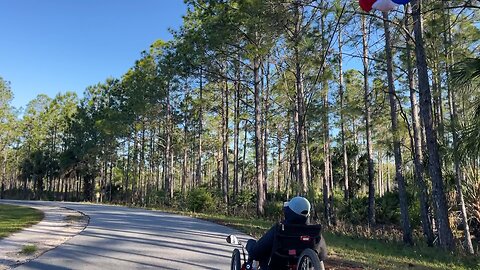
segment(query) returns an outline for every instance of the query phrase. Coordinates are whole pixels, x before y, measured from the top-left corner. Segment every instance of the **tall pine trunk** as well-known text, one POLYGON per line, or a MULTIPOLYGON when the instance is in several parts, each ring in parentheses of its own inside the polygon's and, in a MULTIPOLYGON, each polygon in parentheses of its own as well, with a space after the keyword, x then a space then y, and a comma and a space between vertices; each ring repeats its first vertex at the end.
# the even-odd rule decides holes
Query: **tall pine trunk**
POLYGON ((410 221, 408 210, 408 205, 405 181, 403 174, 403 163, 401 153, 400 137, 398 127, 397 102, 393 74, 393 63, 392 59, 393 55, 392 50, 388 13, 384 12, 383 14, 383 18, 385 33, 385 38, 386 46, 385 44, 387 63, 387 69, 388 85, 391 115, 391 129, 393 136, 393 141, 395 162, 396 180, 398 184, 399 197, 401 213, 401 220, 403 232, 403 240, 405 244, 413 245, 412 231, 410 221))
POLYGON ((165 160, 166 158, 165 165, 165 183, 167 194, 169 199, 173 199, 174 192, 173 177, 173 157, 171 143, 171 134, 172 130, 171 115, 170 92, 170 85, 167 86, 166 100, 167 104, 166 103, 167 108, 166 127, 166 137, 165 160))
POLYGON ((363 47, 364 85, 364 95, 365 115, 366 137, 367 148, 368 166, 368 195, 369 193, 368 202, 368 219, 369 225, 375 225, 376 222, 375 217, 375 187, 374 172, 373 149, 371 135, 371 121, 370 100, 368 74, 369 71, 368 54, 367 28, 365 15, 362 15, 362 34, 363 47))
POLYGON ((341 27, 338 34, 339 59, 339 90, 340 112, 341 135, 342 149, 342 154, 343 156, 342 163, 344 178, 344 201, 349 202, 350 195, 349 194, 349 181, 348 166, 348 162, 347 147, 345 137, 345 130, 344 107, 344 92, 343 67, 342 42, 342 38, 341 27))
POLYGON ((432 114, 432 97, 430 89, 427 64, 423 36, 423 26, 421 10, 421 0, 412 0, 413 8, 414 29, 416 45, 415 50, 417 63, 420 104, 420 112, 425 127, 426 141, 429 157, 429 170, 432 183, 432 190, 434 201, 439 238, 439 242, 442 247, 447 250, 453 250, 454 246, 453 235, 449 224, 448 213, 448 208, 443 181, 439 152, 439 148, 437 140, 437 134, 433 127, 432 114))
MULTIPOLYGON (((420 212, 423 233, 425 237, 428 246, 433 246, 434 237, 429 209, 430 207, 428 201, 428 192, 424 177, 424 172, 425 168, 423 162, 423 154, 421 134, 421 129, 419 117, 419 112, 417 96, 415 92, 414 75, 411 60, 411 43, 407 36, 406 46, 407 50, 406 51, 407 55, 406 59, 409 84, 411 113, 413 134, 413 141, 412 146, 413 150, 414 170, 415 179, 419 190, 420 212)), ((409 19, 410 15, 407 15, 405 22, 407 32, 410 32, 409 27, 409 19)), ((410 10, 410 7, 406 8, 410 10)))
POLYGON ((0 192, 0 199, 4 199, 4 194, 6 182, 6 177, 7 171, 6 173, 7 163, 7 151, 4 152, 3 161, 3 165, 1 181, 0 192))
POLYGON ((274 187, 274 191, 277 193, 279 193, 281 189, 280 190, 281 184, 281 180, 282 162, 282 148, 281 137, 279 129, 277 129, 277 150, 278 148, 277 157, 277 173, 274 187))
POLYGON ((300 182, 301 194, 306 195, 308 186, 307 177, 307 167, 305 148, 306 148, 305 141, 305 98, 302 68, 299 48, 303 10, 303 7, 298 0, 295 4, 296 20, 294 38, 295 69, 296 89, 296 98, 298 114, 298 120, 296 144, 298 165, 298 179, 300 182))
POLYGON ((265 78, 264 96, 263 100, 264 104, 263 109, 264 107, 263 118, 263 133, 262 140, 263 162, 263 170, 265 197, 268 191, 268 138, 269 134, 268 129, 268 112, 270 108, 269 102, 270 94, 270 83, 269 78, 270 74, 270 70, 268 58, 267 59, 264 70, 265 78))
POLYGON ((240 60, 238 60, 236 64, 236 74, 235 89, 234 100, 235 104, 234 109, 234 165, 233 171, 234 175, 233 191, 233 195, 234 201, 239 191, 239 161, 238 157, 239 153, 239 135, 240 121, 239 117, 240 113, 240 92, 241 86, 240 75, 241 77, 240 70, 240 60))
POLYGON ((262 134, 261 125, 262 117, 261 115, 260 78, 259 74, 260 70, 260 62, 257 55, 253 61, 254 87, 254 93, 255 115, 255 157, 256 171, 257 193, 257 215, 264 215, 265 196, 263 170, 262 164, 263 162, 263 154, 261 146, 261 142, 262 134))
POLYGON ((328 85, 325 83, 323 83, 324 92, 323 97, 323 132, 323 136, 324 146, 323 145, 324 162, 323 190, 324 213, 324 217, 328 225, 331 226, 333 222, 332 219, 332 208, 331 199, 333 191, 331 188, 330 177, 331 179, 330 158, 330 140, 328 114, 328 85))
MULTIPOLYGON (((228 154, 228 116, 229 112, 228 107, 228 94, 229 96, 228 82, 226 78, 224 84, 224 89, 222 95, 222 154, 222 187, 223 199, 224 203, 228 205, 229 199, 228 197, 229 187, 228 154)), ((226 74, 226 68, 225 71, 226 74)))
POLYGON ((195 177, 195 186, 199 187, 202 183, 202 145, 203 123, 203 68, 201 65, 200 70, 199 95, 199 117, 198 124, 199 122, 198 133, 198 138, 197 161, 195 177))
MULTIPOLYGON (((181 188, 182 192, 182 196, 186 196, 187 183, 188 173, 189 175, 188 168, 188 151, 187 147, 188 143, 188 134, 187 121, 188 123, 187 116, 187 111, 186 113, 187 107, 185 104, 185 109, 183 117, 183 125, 184 131, 183 129, 184 134, 183 143, 183 150, 182 171, 182 184, 181 188)), ((188 95, 187 93, 187 97, 188 99, 188 95)))

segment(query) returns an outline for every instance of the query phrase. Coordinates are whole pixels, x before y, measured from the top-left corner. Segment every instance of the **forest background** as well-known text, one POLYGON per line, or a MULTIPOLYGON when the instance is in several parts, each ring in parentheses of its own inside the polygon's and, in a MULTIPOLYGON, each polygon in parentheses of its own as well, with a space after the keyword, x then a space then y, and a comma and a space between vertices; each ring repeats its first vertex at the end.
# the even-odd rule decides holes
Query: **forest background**
POLYGON ((188 10, 181 28, 173 31, 173 40, 154 42, 124 75, 88 87, 81 98, 74 92, 60 93, 54 97, 39 95, 21 111, 11 105, 13 94, 7 78, 0 80, 0 154, 1 198, 39 199, 100 202, 225 214, 240 217, 260 217, 271 220, 280 219, 283 202, 296 195, 307 196, 314 208, 312 218, 333 232, 402 241, 408 246, 420 242, 449 251, 478 254, 480 235, 480 38, 478 1, 415 1, 388 14, 360 12, 357 1, 335 0, 251 1, 187 0, 188 10))

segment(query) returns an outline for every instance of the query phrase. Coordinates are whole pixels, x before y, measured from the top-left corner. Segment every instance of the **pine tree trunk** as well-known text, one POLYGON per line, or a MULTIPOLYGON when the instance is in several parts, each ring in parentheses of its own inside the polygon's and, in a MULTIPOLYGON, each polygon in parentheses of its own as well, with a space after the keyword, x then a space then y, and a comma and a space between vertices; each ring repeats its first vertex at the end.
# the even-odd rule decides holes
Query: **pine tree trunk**
POLYGON ((187 151, 188 140, 187 135, 188 137, 187 118, 187 114, 188 113, 184 112, 184 117, 183 122, 184 130, 183 153, 182 174, 182 188, 181 186, 183 196, 186 196, 187 181, 188 175, 188 149, 187 151))
POLYGON ((4 152, 3 161, 2 177, 1 180, 0 195, 0 199, 4 199, 4 193, 6 181, 6 177, 7 157, 7 151, 4 152))
POLYGON ((330 176, 329 180, 330 190, 329 202, 330 206, 330 217, 332 225, 335 226, 336 224, 336 219, 334 199, 334 184, 333 169, 332 158, 332 154, 330 153, 328 160, 329 160, 330 176))
POLYGON ((432 76, 436 77, 437 83, 437 92, 435 95, 434 100, 436 100, 437 107, 436 109, 438 117, 438 134, 439 138, 444 145, 446 145, 445 131, 444 116, 444 111, 442 93, 442 81, 441 66, 439 62, 437 65, 436 73, 432 76))
POLYGON ((239 64, 240 60, 236 64, 236 75, 237 77, 235 83, 235 89, 234 102, 235 102, 234 111, 234 166, 233 170, 234 174, 234 180, 233 191, 234 201, 239 191, 239 161, 238 157, 239 153, 239 133, 240 121, 239 117, 240 113, 240 92, 241 86, 240 75, 241 77, 239 64))
MULTIPOLYGON (((139 193, 141 204, 143 207, 145 204, 145 183, 146 179, 144 169, 145 171, 145 123, 143 119, 142 120, 142 125, 141 146, 140 158, 139 173, 139 184, 140 182, 139 189, 139 193)), ((105 182, 106 184, 106 174, 105 172, 105 182)), ((105 171, 107 170, 107 166, 106 165, 106 169, 105 171)))
MULTIPOLYGON (((150 182, 151 186, 148 190, 150 196, 149 197, 149 203, 151 204, 153 199, 155 195, 153 191, 158 191, 157 187, 158 187, 157 183, 158 183, 157 173, 156 168, 157 168, 156 163, 157 165, 158 160, 155 159, 155 154, 157 150, 156 147, 155 140, 157 133, 156 135, 157 130, 154 124, 156 122, 152 119, 150 123, 150 144, 149 149, 150 147, 149 160, 149 166, 150 182)), ((113 174, 113 172, 111 169, 111 174, 113 174)), ((112 160, 113 156, 112 158, 111 156, 111 162, 112 160)))
POLYGON ((344 200, 348 203, 350 198, 349 191, 349 184, 348 165, 348 161, 347 148, 345 138, 345 123, 343 109, 344 111, 344 99, 343 95, 344 90, 343 71, 342 38, 341 28, 338 34, 339 59, 339 90, 340 112, 341 136, 342 146, 343 162, 342 162, 344 178, 344 200))
POLYGON ((309 146, 309 136, 308 129, 309 128, 305 127, 305 145, 306 145, 305 149, 306 161, 306 165, 307 179, 309 183, 313 184, 312 174, 311 165, 311 158, 309 146))
POLYGON ((305 98, 303 80, 303 76, 300 56, 299 47, 302 19, 303 9, 302 5, 298 2, 295 3, 296 21, 294 38, 295 46, 294 44, 295 58, 295 70, 297 107, 298 113, 298 125, 296 145, 298 164, 298 179, 300 182, 301 194, 306 195, 308 186, 307 175, 305 147, 306 147, 305 142, 305 98))
POLYGON ((397 102, 393 74, 393 63, 392 59, 393 55, 392 50, 388 13, 384 11, 383 16, 385 34, 387 66, 387 71, 389 95, 391 114, 391 128, 393 136, 394 153, 395 161, 396 180, 398 184, 399 196, 403 234, 403 242, 409 245, 413 245, 412 231, 410 221, 408 210, 408 205, 405 181, 403 174, 403 164, 400 145, 400 137, 398 127, 397 102))
MULTIPOLYGON (((359 145, 358 136, 358 132, 356 123, 355 119, 352 119, 352 128, 354 144, 357 145, 359 145)), ((353 168, 354 174, 353 179, 356 179, 358 174, 358 153, 353 156, 353 168)))
POLYGON ((298 139, 300 135, 299 134, 299 114, 298 103, 296 100, 297 93, 295 93, 294 110, 293 120, 294 124, 295 141, 294 148, 293 159, 292 159, 294 166, 292 166, 292 173, 295 177, 295 182, 299 184, 299 186, 301 182, 300 171, 298 153, 298 139))
POLYGON ((378 179, 379 179, 378 183, 378 188, 380 197, 383 197, 385 193, 385 188, 383 174, 383 155, 380 151, 378 154, 378 179))
POLYGON ((421 11, 421 0, 412 0, 413 7, 414 29, 416 44, 415 52, 417 61, 418 79, 420 98, 420 113, 424 123, 427 143, 430 176, 432 181, 432 190, 435 206, 437 226, 439 233, 439 242, 442 247, 447 250, 453 250, 454 246, 453 235, 449 224, 448 213, 448 207, 446 199, 439 154, 438 149, 438 145, 436 132, 433 128, 432 115, 432 98, 428 78, 428 70, 423 38, 423 25, 421 11))
POLYGON ((264 97, 263 128, 262 144, 263 158, 263 168, 264 172, 263 173, 264 181, 265 201, 268 190, 268 135, 269 137, 268 128, 268 112, 270 107, 269 105, 270 91, 269 78, 270 64, 267 57, 265 72, 265 89, 264 87, 265 92, 264 97))
POLYGON ((138 141, 137 130, 136 125, 135 125, 133 133, 133 144, 132 163, 133 171, 131 185, 131 192, 132 190, 131 197, 131 203, 135 202, 137 198, 137 193, 138 173, 137 175, 138 167, 138 141))
POLYGON ((436 70, 438 70, 436 63, 433 63, 432 66, 432 74, 433 72, 431 89, 432 93, 432 103, 433 111, 432 109, 433 116, 432 120, 434 129, 435 129, 439 130, 440 124, 440 113, 438 101, 439 90, 438 81, 438 77, 436 76, 437 72, 436 70))
POLYGON ((173 199, 173 172, 172 174, 173 166, 173 158, 171 146, 171 134, 172 130, 171 115, 170 92, 170 84, 167 87, 166 99, 167 105, 166 103, 167 108, 166 129, 166 141, 165 156, 166 160, 165 173, 165 185, 169 200, 173 199))
POLYGON ((130 137, 128 137, 127 140, 127 159, 125 171, 126 176, 125 177, 125 183, 124 190, 125 194, 124 203, 127 204, 130 202, 129 189, 129 178, 130 172, 129 174, 130 168, 130 137))
POLYGON ((170 149, 169 166, 169 180, 170 178, 169 187, 169 193, 170 199, 172 199, 173 201, 174 195, 175 184, 174 171, 175 167, 174 166, 174 154, 173 149, 170 149))
POLYGON ((328 85, 325 83, 323 83, 324 92, 323 95, 323 129, 324 145, 323 149, 324 157, 324 173, 323 190, 324 212, 324 217, 329 227, 332 225, 332 205, 330 202, 333 190, 331 190, 330 178, 331 178, 330 171, 331 173, 330 164, 330 137, 329 132, 328 109, 328 85))
POLYGON ((258 57, 255 57, 253 61, 254 86, 255 120, 255 157, 256 171, 257 193, 257 215, 263 215, 264 213, 265 197, 263 170, 262 164, 263 154, 261 147, 261 139, 262 135, 261 124, 262 118, 261 114, 260 81, 259 70, 260 72, 260 63, 258 57))
POLYGON ((365 15, 362 15, 362 22, 363 44, 363 57, 364 75, 364 94, 365 114, 366 136, 367 149, 368 163, 368 179, 369 187, 368 192, 369 196, 368 201, 368 219, 369 225, 373 226, 376 222, 375 217, 375 191, 374 172, 373 151, 371 135, 371 125, 370 127, 371 119, 369 89, 368 74, 369 70, 368 65, 368 55, 367 32, 366 19, 365 15))
MULTIPOLYGON (((434 237, 429 209, 430 207, 428 201, 428 192, 425 181, 424 176, 423 151, 422 147, 421 130, 419 115, 418 100, 415 91, 413 68, 411 61, 411 43, 408 38, 406 46, 407 50, 407 55, 406 59, 407 63, 407 69, 409 82, 410 98, 411 112, 413 132, 413 141, 412 146, 413 150, 414 170, 415 179, 419 190, 420 212, 423 233, 425 237, 428 246, 433 246, 434 237)), ((409 15, 407 15, 405 22, 406 29, 409 33, 409 15)))
POLYGON ((199 121, 198 135, 197 164, 196 171, 195 178, 196 176, 195 182, 195 186, 199 187, 202 183, 202 145, 203 123, 203 67, 200 67, 200 73, 199 94, 199 121))
MULTIPOLYGON (((248 122, 246 119, 244 122, 244 136, 243 140, 242 163, 242 169, 240 181, 240 190, 244 190, 243 189, 245 182, 245 172, 246 160, 247 144, 248 126, 248 122)), ((247 92, 245 98, 247 99, 247 92)))
POLYGON ((222 96, 223 96, 222 101, 222 187, 223 199, 224 203, 228 205, 229 200, 228 196, 229 188, 229 183, 228 160, 228 113, 229 115, 228 108, 228 82, 225 78, 224 86, 224 90, 222 96))
POLYGON ((274 188, 275 192, 278 193, 280 192, 281 182, 281 172, 282 160, 281 162, 282 156, 282 151, 281 138, 279 130, 277 128, 277 147, 278 151, 277 156, 277 171, 276 182, 274 188))
POLYGON ((113 164, 112 157, 110 157, 110 166, 109 183, 109 201, 111 204, 112 200, 112 189, 113 181, 112 183, 113 173, 113 166, 114 168, 113 164))
MULTIPOLYGON (((285 182, 285 187, 287 198, 287 199, 290 197, 291 193, 291 185, 294 181, 292 180, 296 180, 296 183, 298 183, 297 176, 297 169, 296 154, 296 150, 294 146, 293 149, 294 151, 291 150, 286 152, 289 152, 288 163, 289 168, 287 180, 285 182)), ((291 132, 287 132, 287 147, 292 147, 292 144, 295 144, 295 142, 292 142, 292 136, 291 132)), ((287 130, 290 130, 290 122, 289 120, 289 125, 287 130)), ((295 122, 295 120, 293 124, 295 128, 296 127, 295 122)), ((296 114, 296 110, 294 114, 295 116, 296 114)))

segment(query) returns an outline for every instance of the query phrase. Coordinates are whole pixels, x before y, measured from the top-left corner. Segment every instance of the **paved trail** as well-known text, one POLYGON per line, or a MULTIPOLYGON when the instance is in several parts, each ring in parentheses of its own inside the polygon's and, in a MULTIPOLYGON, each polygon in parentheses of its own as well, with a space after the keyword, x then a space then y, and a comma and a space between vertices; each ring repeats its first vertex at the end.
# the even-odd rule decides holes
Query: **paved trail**
POLYGON ((229 269, 231 252, 233 248, 224 241, 227 234, 239 233, 230 228, 209 222, 188 217, 152 211, 122 207, 71 203, 45 202, 28 202, 32 204, 40 204, 66 207, 82 212, 90 217, 89 225, 79 234, 60 246, 47 252, 38 258, 14 269, 26 270, 41 269, 57 270, 72 269, 168 269, 229 269))

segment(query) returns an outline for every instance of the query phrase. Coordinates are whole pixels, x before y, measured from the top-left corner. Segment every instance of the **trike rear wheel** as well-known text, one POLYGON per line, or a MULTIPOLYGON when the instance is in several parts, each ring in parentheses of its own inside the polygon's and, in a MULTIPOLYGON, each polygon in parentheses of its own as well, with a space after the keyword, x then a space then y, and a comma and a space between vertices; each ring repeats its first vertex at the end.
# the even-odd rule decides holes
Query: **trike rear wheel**
POLYGON ((298 261, 297 266, 297 270, 324 270, 324 266, 322 261, 321 263, 317 253, 314 250, 306 248, 301 254, 298 261))

